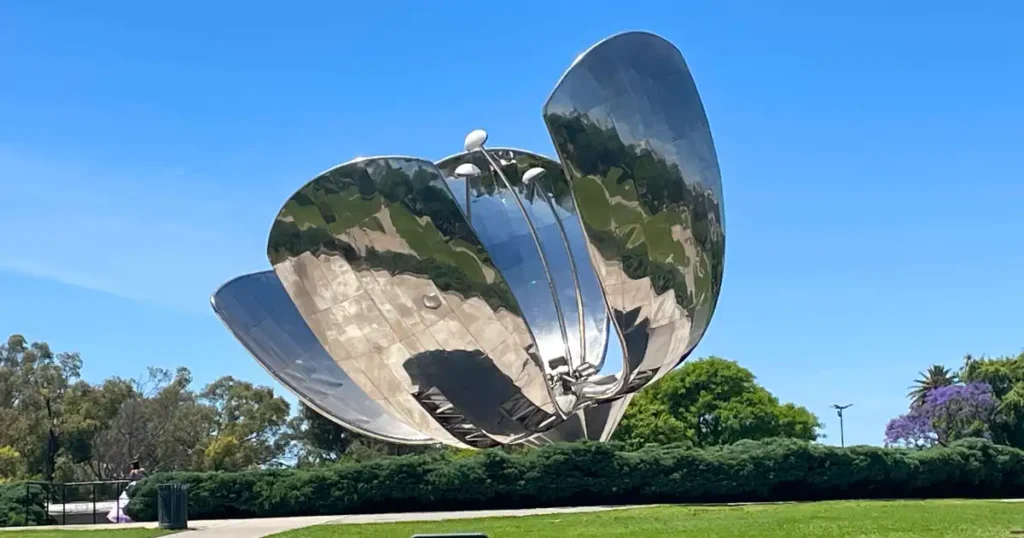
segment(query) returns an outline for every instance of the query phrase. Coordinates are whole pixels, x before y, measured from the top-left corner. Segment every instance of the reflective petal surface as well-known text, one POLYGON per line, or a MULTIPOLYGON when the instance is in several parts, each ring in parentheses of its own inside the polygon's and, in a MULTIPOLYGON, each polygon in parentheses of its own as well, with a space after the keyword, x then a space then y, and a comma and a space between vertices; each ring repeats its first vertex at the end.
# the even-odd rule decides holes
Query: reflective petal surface
POLYGON ((431 437, 409 426, 389 413, 355 384, 347 373, 335 363, 312 333, 273 271, 240 276, 222 286, 211 298, 213 309, 235 336, 272 376, 318 412, 355 431, 387 441, 409 444, 425 444, 438 442, 431 437))
POLYGON ((578 58, 562 78, 544 107, 544 119, 569 179, 594 263, 617 329, 622 336, 625 364, 615 394, 634 391, 676 366, 692 351, 710 323, 722 282, 725 243, 720 171, 704 109, 683 57, 672 44, 653 34, 635 32, 617 35, 599 43, 578 58))
POLYGON ((488 133, 475 129, 464 139, 464 151, 435 163, 411 157, 363 157, 323 172, 290 196, 274 221, 266 247, 272 270, 228 281, 211 299, 216 312, 239 340, 271 374, 313 408, 348 428, 388 441, 409 444, 441 443, 479 448, 515 443, 533 445, 583 439, 609 441, 636 391, 674 368, 691 353, 708 328, 722 284, 725 240, 721 182, 717 158, 703 106, 683 57, 674 46, 654 34, 631 32, 610 37, 581 54, 562 77, 542 110, 560 162, 519 148, 487 148, 488 133))
POLYGON ((553 424, 554 410, 549 383, 538 362, 528 354, 535 342, 515 296, 458 207, 439 170, 429 161, 400 157, 360 159, 329 170, 307 184, 288 200, 276 219, 268 243, 268 256, 284 287, 319 342, 356 384, 388 411, 424 433, 446 443, 479 446, 513 442, 553 424))
MULTIPOLYGON (((552 260, 550 246, 541 234, 554 219, 551 208, 541 200, 531 201, 517 169, 512 165, 503 166, 502 175, 497 174, 482 152, 461 153, 437 163, 467 219, 523 309, 523 318, 536 338, 538 358, 549 373, 556 374, 569 369, 573 357, 579 353, 580 334, 576 316, 577 304, 572 280, 561 281, 555 278, 562 275, 554 271, 569 265, 551 263, 567 257, 560 238, 554 249, 561 252, 561 259, 552 260), (570 311, 563 305, 557 290, 560 284, 568 285, 572 299, 570 311), (468 164, 479 174, 463 177, 455 170, 465 170, 468 164), (574 339, 567 338, 567 323, 573 323, 574 339)), ((572 393, 558 390, 558 401, 564 409, 571 410, 576 401, 572 393)))
MULTIPOLYGON (((595 371, 600 369, 603 361, 607 332, 607 315, 596 274, 589 260, 587 245, 561 165, 556 161, 535 153, 511 148, 490 149, 515 193, 505 193, 500 180, 491 172, 487 162, 479 152, 460 153, 437 163, 446 175, 454 193, 465 192, 467 179, 455 177, 454 170, 467 162, 489 172, 471 180, 472 225, 488 249, 495 254, 495 262, 505 275, 504 259, 498 256, 499 252, 517 252, 503 245, 501 239, 510 232, 502 228, 506 223, 493 223, 495 212, 488 211, 483 204, 489 196, 477 192, 503 192, 505 196, 518 196, 537 233, 541 255, 546 259, 564 331, 554 328, 546 332, 553 337, 565 338, 569 353, 567 364, 574 372, 587 362, 595 371), (523 179, 529 170, 538 168, 544 171, 525 184, 523 179)), ((540 270, 539 263, 534 263, 530 280, 537 281, 547 276, 540 270)), ((520 226, 519 241, 533 245, 524 226, 520 226)), ((513 291, 517 298, 522 295, 513 282, 513 291)), ((556 352, 563 346, 551 345, 556 352)), ((541 322, 554 323, 550 317, 541 322)), ((503 201, 505 208, 511 204, 503 201)))

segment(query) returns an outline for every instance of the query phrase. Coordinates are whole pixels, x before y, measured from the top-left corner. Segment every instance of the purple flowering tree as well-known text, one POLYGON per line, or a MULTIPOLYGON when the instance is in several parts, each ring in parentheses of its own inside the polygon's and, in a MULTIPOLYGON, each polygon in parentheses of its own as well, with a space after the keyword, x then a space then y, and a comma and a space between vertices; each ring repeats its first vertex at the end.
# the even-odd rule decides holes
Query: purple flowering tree
POLYGON ((924 399, 924 403, 915 407, 908 413, 890 421, 886 427, 885 438, 885 446, 898 446, 914 448, 930 447, 939 444, 944 445, 955 440, 967 437, 990 437, 989 426, 993 421, 998 403, 988 383, 976 382, 939 387, 928 391, 924 399))
POLYGON ((925 448, 933 446, 938 443, 938 438, 929 417, 919 412, 920 406, 908 413, 891 420, 886 426, 884 442, 886 446, 896 446, 908 448, 925 448))

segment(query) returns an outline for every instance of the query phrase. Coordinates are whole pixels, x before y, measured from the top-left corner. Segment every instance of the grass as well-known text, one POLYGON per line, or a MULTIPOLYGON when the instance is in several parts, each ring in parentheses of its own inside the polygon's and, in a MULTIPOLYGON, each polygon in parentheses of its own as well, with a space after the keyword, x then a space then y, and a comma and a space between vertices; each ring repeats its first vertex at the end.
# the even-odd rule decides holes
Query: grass
POLYGON ((416 534, 471 532, 482 532, 491 538, 513 537, 526 538, 689 536, 704 538, 726 537, 789 538, 812 537, 866 537, 875 536, 898 537, 1011 537, 1014 530, 1024 530, 1024 504, 992 501, 857 501, 725 507, 672 506, 610 511, 599 513, 571 514, 433 522, 355 525, 327 525, 307 528, 276 535, 282 538, 327 538, 331 537, 362 538, 407 538, 416 534))
POLYGON ((169 535, 177 531, 172 531, 153 529, 123 529, 115 530, 111 529, 101 530, 61 530, 56 527, 43 530, 32 530, 0 532, 0 537, 5 538, 17 537, 40 538, 104 538, 108 537, 117 538, 146 538, 169 535))

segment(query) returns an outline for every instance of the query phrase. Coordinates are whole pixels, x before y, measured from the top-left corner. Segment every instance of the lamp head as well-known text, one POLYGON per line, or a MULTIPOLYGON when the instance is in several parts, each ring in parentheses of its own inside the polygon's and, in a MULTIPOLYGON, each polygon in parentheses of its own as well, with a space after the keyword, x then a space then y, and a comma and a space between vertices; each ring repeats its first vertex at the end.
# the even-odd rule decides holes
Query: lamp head
POLYGON ((540 167, 532 167, 523 175, 522 179, 523 183, 529 183, 536 179, 538 179, 546 173, 546 170, 540 167))
POLYGON ((464 163, 455 168, 454 174, 456 177, 463 178, 477 177, 477 176, 481 175, 481 171, 475 164, 471 163, 464 163))
POLYGON ((477 130, 472 131, 465 137, 464 147, 466 151, 474 151, 483 147, 487 140, 488 136, 487 132, 478 128, 477 130))

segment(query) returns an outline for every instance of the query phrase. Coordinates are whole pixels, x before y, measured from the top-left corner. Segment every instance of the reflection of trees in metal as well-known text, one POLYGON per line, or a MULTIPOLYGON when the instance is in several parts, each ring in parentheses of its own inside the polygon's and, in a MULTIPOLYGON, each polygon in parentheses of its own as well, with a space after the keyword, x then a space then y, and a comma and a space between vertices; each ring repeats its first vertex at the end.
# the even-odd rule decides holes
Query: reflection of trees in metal
MULTIPOLYGON (((570 355, 567 362, 561 354, 554 357, 573 372, 589 364, 589 370, 600 370, 604 356, 607 317, 597 277, 590 263, 588 247, 560 163, 544 156, 516 149, 499 148, 491 150, 512 188, 507 189, 478 152, 459 153, 438 162, 464 212, 475 215, 472 224, 485 247, 494 254, 495 264, 508 280, 516 298, 531 297, 537 292, 546 303, 553 301, 559 305, 570 355), (547 277, 533 258, 542 256, 547 260, 554 286, 535 292, 531 289, 547 277), (472 179, 455 177, 454 170, 468 162, 485 171, 472 179), (525 209, 525 218, 517 213, 506 221, 506 210, 512 208, 504 199, 519 196, 525 209), (523 226, 509 226, 508 220, 530 218, 539 237, 536 245, 523 226), (535 167, 543 169, 545 174, 527 184, 522 180, 527 171, 535 167), (458 192, 465 192, 468 187, 473 210, 469 211, 458 192), (523 279, 510 278, 516 273, 525 274, 523 279)), ((525 318, 532 327, 541 328, 542 336, 561 339, 554 309, 531 309, 524 305, 525 318)), ((565 348, 559 343, 551 348, 560 351, 565 348)))
MULTIPOLYGON (((479 153, 467 153, 440 161, 439 167, 448 178, 450 188, 464 192, 468 196, 456 196, 463 212, 472 216, 472 225, 482 244, 491 254, 495 266, 505 279, 517 300, 536 344, 536 352, 546 371, 554 375, 569 364, 578 353, 580 333, 574 318, 566 318, 566 308, 557 291, 559 273, 552 271, 556 261, 543 240, 545 225, 543 211, 551 212, 548 207, 532 203, 524 197, 526 189, 518 174, 505 174, 505 180, 491 171, 488 161, 479 153), (455 170, 466 163, 486 171, 473 178, 455 178, 455 170), (575 330, 575 338, 570 340, 566 335, 575 330)), ((574 405, 572 394, 560 389, 560 382, 556 388, 556 402, 569 409, 574 405)), ((563 242, 559 238, 556 246, 564 252, 563 242)), ((566 283, 571 291, 575 289, 571 281, 566 283)), ((577 309, 573 295, 573 313, 577 309)))
POLYGON ((624 271, 632 280, 650 276, 657 294, 673 290, 680 306, 691 311, 697 303, 693 295, 697 284, 679 268, 697 255, 698 273, 707 278, 715 295, 720 289, 724 257, 724 234, 720 220, 722 210, 714 193, 684 180, 678 165, 671 165, 657 154, 640 146, 623 144, 612 129, 603 129, 578 113, 570 117, 552 114, 547 117, 557 145, 571 149, 574 159, 568 167, 575 176, 577 197, 582 197, 581 213, 592 243, 606 260, 622 260, 624 271))
POLYGON ((707 120, 690 73, 678 49, 653 34, 635 32, 618 35, 601 42, 580 56, 560 81, 544 107, 544 118, 566 171, 609 305, 615 312, 615 324, 624 344, 623 374, 614 393, 632 392, 675 366, 693 349, 704 333, 715 308, 723 274, 724 240, 719 169, 707 120), (675 305, 665 305, 665 296, 673 297, 675 305), (681 347, 678 332, 687 334, 681 347))
POLYGON ((523 442, 533 444, 586 438, 608 440, 634 392, 664 374, 687 356, 705 332, 720 292, 724 254, 724 227, 718 164, 702 105, 682 57, 674 47, 652 34, 627 33, 604 40, 582 55, 565 74, 545 106, 544 117, 562 163, 524 150, 483 148, 487 136, 478 131, 468 150, 434 164, 410 157, 363 158, 325 171, 289 198, 273 223, 266 252, 275 272, 244 277, 220 290, 214 299, 216 312, 264 366, 314 408, 347 426, 372 436, 404 443, 436 442, 476 447, 523 442), (608 343, 619 341, 623 350, 620 372, 605 365, 608 343))
MULTIPOLYGON (((410 373, 420 361, 407 362, 413 356, 432 362, 449 355, 488 357, 503 376, 493 377, 489 395, 496 395, 497 379, 511 379, 521 397, 538 409, 551 406, 551 398, 542 371, 531 358, 529 350, 534 342, 515 298, 463 217, 436 168, 430 162, 400 158, 363 159, 322 173, 288 201, 278 217, 267 248, 278 276, 317 339, 354 382, 395 417, 440 440, 450 442, 506 442, 531 432, 486 431, 487 425, 502 424, 500 408, 482 400, 473 410, 459 409, 462 417, 475 416, 476 423, 453 424, 445 404, 431 407, 442 400, 465 407, 466 392, 432 378, 425 386, 410 373), (302 242, 303 232, 320 227, 319 242, 302 242)), ((484 380, 466 378, 459 381, 467 386, 484 380)), ((508 393, 503 401, 516 397, 508 393)))
POLYGON ((355 431, 395 442, 410 443, 425 443, 433 441, 432 437, 397 420, 382 406, 351 380, 352 376, 338 365, 316 338, 272 270, 236 278, 222 286, 213 296, 212 303, 215 310, 238 339, 277 380, 319 412, 355 431))
POLYGON ((268 255, 272 264, 303 252, 338 255, 359 267, 386 269, 393 273, 415 274, 429 277, 440 289, 482 298, 496 308, 516 308, 516 303, 504 281, 496 278, 490 259, 465 220, 437 170, 428 164, 411 159, 388 158, 364 160, 340 166, 326 172, 300 190, 285 204, 274 223, 268 243, 268 255))

